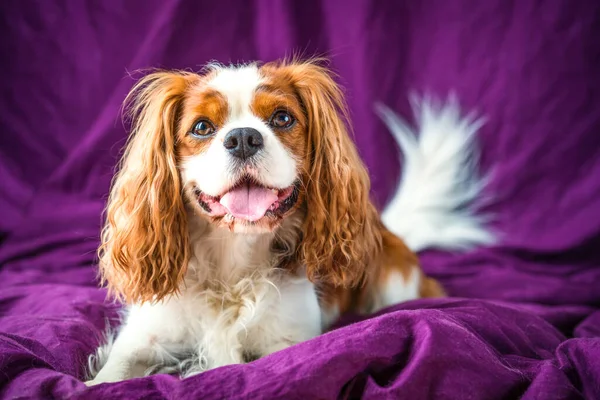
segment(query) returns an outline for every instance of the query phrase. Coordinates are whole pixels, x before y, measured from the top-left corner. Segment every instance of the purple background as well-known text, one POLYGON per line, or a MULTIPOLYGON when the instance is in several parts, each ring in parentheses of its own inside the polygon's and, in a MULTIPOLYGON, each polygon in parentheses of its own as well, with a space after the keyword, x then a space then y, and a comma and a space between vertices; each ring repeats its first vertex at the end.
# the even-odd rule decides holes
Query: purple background
POLYGON ((6 398, 181 398, 196 396, 204 398, 327 398, 342 397, 399 398, 522 398, 529 399, 600 398, 600 2, 591 0, 513 1, 503 0, 305 1, 26 1, 8 0, 0 4, 0 394, 6 398), (106 320, 115 318, 115 306, 104 302, 105 292, 95 288, 95 256, 102 211, 116 159, 126 135, 119 117, 120 106, 140 67, 195 68, 212 59, 227 62, 275 59, 296 51, 328 55, 347 90, 357 145, 371 172, 374 198, 383 205, 400 170, 392 139, 372 111, 374 102, 380 100, 410 119, 408 95, 411 91, 443 96, 454 90, 464 107, 487 116, 480 134, 482 169, 494 177, 486 192, 492 202, 486 207, 502 240, 495 247, 458 255, 432 251, 422 254, 423 267, 446 285, 452 299, 410 302, 359 324, 350 325, 251 364, 220 368, 184 381, 164 375, 87 389, 81 382, 86 357, 99 342, 106 320))

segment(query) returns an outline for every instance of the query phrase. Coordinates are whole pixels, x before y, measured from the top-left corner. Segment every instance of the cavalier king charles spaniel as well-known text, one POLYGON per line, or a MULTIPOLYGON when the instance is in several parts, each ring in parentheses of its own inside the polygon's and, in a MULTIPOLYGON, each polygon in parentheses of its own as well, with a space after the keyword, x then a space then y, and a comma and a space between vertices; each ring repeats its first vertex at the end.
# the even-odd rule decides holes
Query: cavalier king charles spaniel
POLYGON ((472 200, 482 186, 473 177, 471 138, 481 123, 471 118, 461 118, 455 101, 439 107, 425 100, 417 108, 418 135, 382 105, 378 109, 405 154, 402 184, 381 217, 369 197, 370 179, 348 132, 344 96, 327 68, 315 61, 283 61, 261 65, 210 66, 201 74, 179 71, 160 71, 149 74, 136 84, 127 98, 133 129, 110 193, 100 251, 100 273, 110 293, 126 304, 123 322, 115 338, 99 348, 91 363, 97 368, 87 385, 124 380, 159 372, 176 372, 184 376, 221 366, 250 361, 318 336, 342 313, 370 313, 405 300, 444 295, 440 284, 423 274, 414 251, 431 246, 453 249, 490 241, 491 236, 465 204, 472 200))

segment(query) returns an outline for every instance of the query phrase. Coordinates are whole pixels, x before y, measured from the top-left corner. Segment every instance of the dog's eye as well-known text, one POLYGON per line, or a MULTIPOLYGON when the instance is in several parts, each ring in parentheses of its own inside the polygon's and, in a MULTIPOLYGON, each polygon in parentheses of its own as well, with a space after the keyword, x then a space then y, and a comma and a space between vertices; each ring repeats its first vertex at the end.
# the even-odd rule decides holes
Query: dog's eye
POLYGON ((270 125, 277 128, 287 128, 291 126, 295 121, 291 114, 285 111, 276 111, 271 118, 269 122, 270 125))
POLYGON ((208 121, 204 120, 199 120, 193 127, 191 133, 193 136, 200 137, 205 137, 213 134, 215 130, 214 126, 208 121))

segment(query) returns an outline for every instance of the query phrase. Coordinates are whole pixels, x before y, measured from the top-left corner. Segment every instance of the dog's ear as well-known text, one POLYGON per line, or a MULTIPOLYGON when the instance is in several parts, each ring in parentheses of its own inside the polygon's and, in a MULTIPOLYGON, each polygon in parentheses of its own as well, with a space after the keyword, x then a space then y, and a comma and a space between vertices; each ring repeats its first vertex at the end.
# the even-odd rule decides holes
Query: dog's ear
POLYGON ((363 281, 368 267, 382 252, 381 224, 378 213, 369 197, 370 181, 367 171, 346 128, 347 114, 343 95, 328 69, 314 62, 295 62, 282 67, 287 69, 306 114, 308 131, 305 179, 307 209, 300 255, 306 265, 308 277, 339 286, 356 286, 363 281))
POLYGON ((182 196, 182 185, 177 165, 175 148, 177 124, 184 95, 193 74, 174 72, 155 72, 143 78, 134 86, 126 101, 126 107, 132 114, 132 132, 111 190, 106 213, 106 221, 102 234, 102 243, 99 251, 101 275, 110 292, 122 300, 129 302, 157 301, 177 291, 184 274, 188 260, 188 234, 186 213, 182 196))

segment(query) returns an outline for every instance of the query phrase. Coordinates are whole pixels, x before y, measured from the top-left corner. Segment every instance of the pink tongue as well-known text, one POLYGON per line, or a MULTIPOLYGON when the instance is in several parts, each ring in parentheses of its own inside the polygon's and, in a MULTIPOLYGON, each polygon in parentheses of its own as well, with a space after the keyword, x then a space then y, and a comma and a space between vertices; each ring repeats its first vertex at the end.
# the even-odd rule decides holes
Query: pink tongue
POLYGON ((271 205, 278 200, 278 195, 271 190, 254 185, 244 184, 221 196, 220 202, 235 218, 242 218, 251 221, 256 221, 263 217, 271 205))

